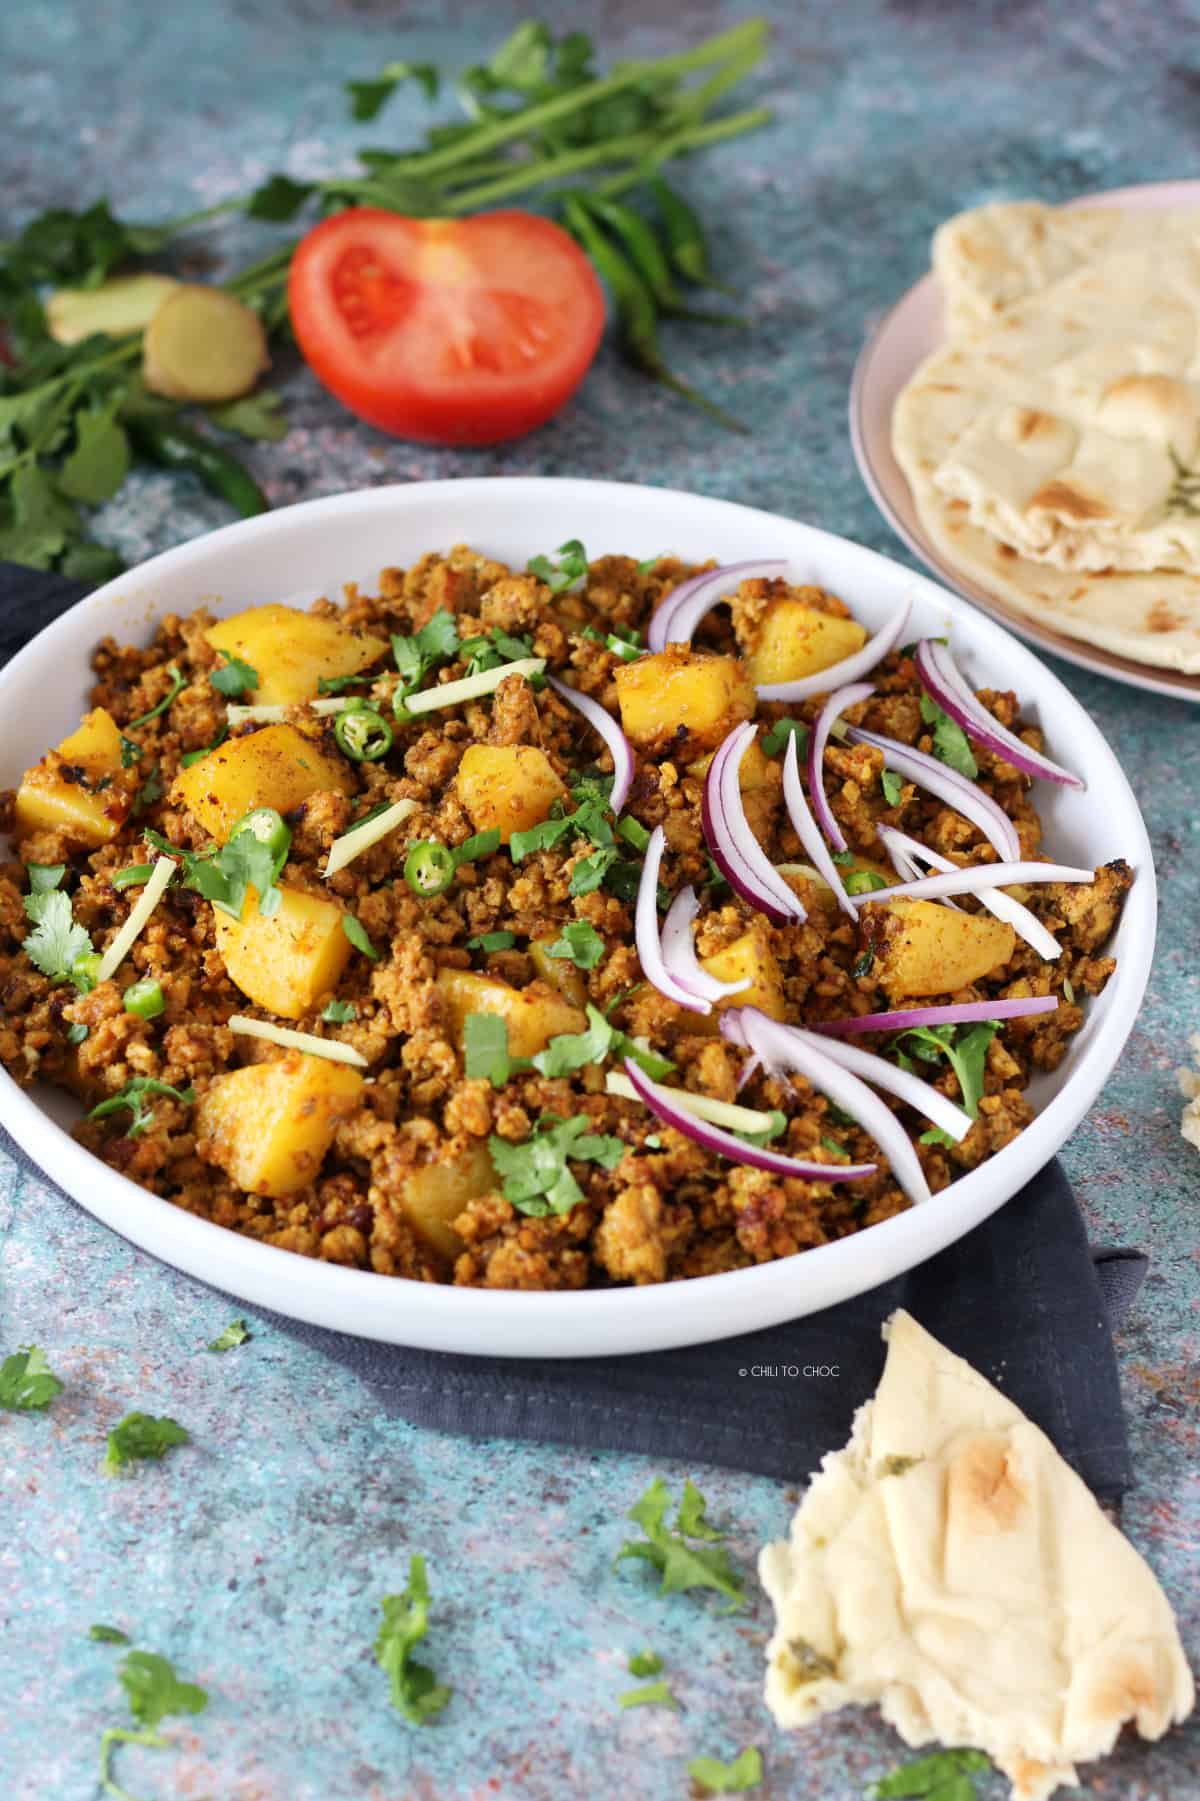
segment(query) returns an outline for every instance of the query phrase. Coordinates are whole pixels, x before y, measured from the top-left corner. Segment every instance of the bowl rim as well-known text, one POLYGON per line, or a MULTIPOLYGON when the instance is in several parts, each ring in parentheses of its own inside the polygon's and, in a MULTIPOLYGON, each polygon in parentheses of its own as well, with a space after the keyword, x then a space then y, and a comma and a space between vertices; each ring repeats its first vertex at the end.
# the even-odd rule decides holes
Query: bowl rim
POLYGON ((302 1321, 396 1344, 493 1356, 599 1356, 710 1342, 778 1324, 867 1290, 926 1261, 996 1211, 1056 1154, 1098 1095, 1126 1043, 1142 1001, 1153 955, 1157 890, 1151 849, 1139 808, 1111 748, 1082 705, 1026 645, 938 582, 838 534, 731 501, 646 485, 538 475, 389 484, 313 499, 227 526, 160 553, 95 591, 49 624, 0 671, 0 702, 42 664, 59 642, 76 653, 79 628, 93 629, 95 609, 138 586, 230 550, 289 533, 301 519, 339 518, 450 501, 466 515, 481 491, 504 490, 513 506, 538 507, 540 517, 564 517, 573 491, 620 506, 655 504, 688 512, 698 507, 743 528, 764 521, 851 563, 847 585, 876 569, 893 584, 898 570, 915 593, 967 625, 976 645, 1003 642, 1007 658, 1033 668, 1040 706, 1048 693, 1065 712, 1061 729, 1077 748, 1089 782, 1099 781, 1134 839, 1120 850, 1138 871, 1122 920, 1119 966, 1105 994, 1107 1008, 1066 1082, 1015 1141, 930 1201, 852 1235, 801 1253, 809 1297, 795 1295, 796 1258, 669 1283, 560 1292, 495 1290, 429 1284, 325 1263, 255 1240, 185 1212, 94 1157, 0 1069, 0 1122, 42 1171, 94 1216, 161 1260, 212 1287, 302 1321))

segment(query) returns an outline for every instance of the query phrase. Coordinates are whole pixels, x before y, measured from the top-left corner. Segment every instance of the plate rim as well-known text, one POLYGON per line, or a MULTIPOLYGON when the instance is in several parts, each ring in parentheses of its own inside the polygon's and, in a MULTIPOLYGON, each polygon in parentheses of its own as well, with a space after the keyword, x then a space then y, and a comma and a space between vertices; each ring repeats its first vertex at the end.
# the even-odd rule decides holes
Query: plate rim
MULTIPOLYGON (((558 1293, 466 1289, 341 1268, 252 1240, 179 1209, 93 1157, 0 1070, 0 1120, 39 1168, 95 1217, 171 1267, 236 1297, 304 1321, 396 1344, 495 1356, 600 1356, 712 1342, 809 1314, 914 1268, 998 1210, 1063 1146, 1103 1088, 1137 1021, 1150 971, 1155 937, 1156 881, 1152 851, 1139 805, 1110 743, 1053 670, 1039 671, 1079 730, 1094 741, 1088 759, 1124 793, 1133 841, 1121 850, 1137 867, 1113 1008, 1082 1052, 1080 1070, 1063 1087, 999 1158, 1009 1157, 1003 1184, 987 1183, 998 1159, 989 1160, 931 1201, 862 1232, 802 1253, 821 1297, 797 1306, 792 1258, 675 1283, 558 1293)), ((572 490, 606 500, 612 511, 646 503, 734 515, 741 524, 765 520, 870 570, 888 567, 952 616, 963 608, 976 635, 1013 637, 930 577, 914 573, 882 553, 816 526, 723 499, 645 484, 522 475, 381 485, 301 502, 177 545, 107 584, 53 621, 0 672, 0 696, 58 639, 67 640, 131 582, 139 593, 159 574, 253 537, 285 534, 296 519, 427 506, 445 498, 466 515, 478 490, 524 495, 529 510, 541 499, 548 517, 569 504, 572 490)), ((1018 642, 1019 657, 1039 660, 1018 642)))
MULTIPOLYGON (((957 595, 1030 644, 1081 669, 1117 683, 1192 704, 1200 704, 1200 674, 1189 674, 1123 657, 1039 624, 947 560, 916 525, 901 517, 895 509, 869 451, 864 420, 873 362, 895 326, 896 317, 906 306, 936 290, 937 277, 931 268, 894 300, 868 334, 856 358, 848 398, 848 422, 853 456, 860 476, 877 510, 898 538, 934 577, 957 595)), ((1200 179, 1183 179, 1139 184, 1079 195, 1059 204, 1066 208, 1099 205, 1117 208, 1124 205, 1151 210, 1165 209, 1186 193, 1200 208, 1200 179)))

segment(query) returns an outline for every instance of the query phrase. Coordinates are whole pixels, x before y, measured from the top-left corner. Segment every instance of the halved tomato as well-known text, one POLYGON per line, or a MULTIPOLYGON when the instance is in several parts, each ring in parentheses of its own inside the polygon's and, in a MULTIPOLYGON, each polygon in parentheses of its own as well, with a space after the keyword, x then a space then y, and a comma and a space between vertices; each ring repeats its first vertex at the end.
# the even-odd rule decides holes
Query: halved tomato
POLYGON ((590 262, 567 233, 542 216, 504 210, 459 220, 413 219, 380 209, 356 208, 333 215, 307 234, 291 259, 289 301, 294 332, 305 358, 323 384, 357 416, 397 436, 439 445, 483 445, 519 436, 549 419, 575 391, 596 353, 606 317, 603 291, 590 262))

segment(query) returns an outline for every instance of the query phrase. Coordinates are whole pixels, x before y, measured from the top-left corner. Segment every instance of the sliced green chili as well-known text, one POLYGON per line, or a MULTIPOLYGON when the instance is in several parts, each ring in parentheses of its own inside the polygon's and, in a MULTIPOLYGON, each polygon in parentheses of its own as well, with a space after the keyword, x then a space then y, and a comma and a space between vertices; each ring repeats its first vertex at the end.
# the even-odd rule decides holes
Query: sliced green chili
POLYGON ((207 490, 228 503, 243 517, 250 517, 269 510, 269 503, 262 490, 238 460, 211 440, 175 422, 148 417, 131 417, 126 424, 137 451, 148 460, 169 469, 193 474, 207 490))
POLYGON ((250 810, 237 821, 230 835, 230 844, 244 833, 248 833, 268 849, 275 858, 284 858, 290 846, 292 834, 279 812, 271 807, 259 807, 250 810))
POLYGON ((386 755, 393 743, 394 735, 391 727, 376 709, 364 701, 355 701, 348 704, 335 718, 334 731, 337 744, 346 756, 356 762, 374 762, 386 755))
POLYGON ((121 890, 131 886, 144 885, 149 879, 153 871, 153 865, 143 864, 128 867, 114 874, 111 879, 111 884, 114 889, 121 890))
POLYGON ((131 985, 124 993, 124 1007, 126 1011, 144 1020, 150 1020, 164 1013, 166 1003, 159 980, 146 978, 131 985))
POLYGON ((452 882, 456 867, 456 860, 450 849, 435 841, 420 841, 411 846, 404 864, 404 877, 412 891, 423 898, 434 897, 446 891, 452 882))

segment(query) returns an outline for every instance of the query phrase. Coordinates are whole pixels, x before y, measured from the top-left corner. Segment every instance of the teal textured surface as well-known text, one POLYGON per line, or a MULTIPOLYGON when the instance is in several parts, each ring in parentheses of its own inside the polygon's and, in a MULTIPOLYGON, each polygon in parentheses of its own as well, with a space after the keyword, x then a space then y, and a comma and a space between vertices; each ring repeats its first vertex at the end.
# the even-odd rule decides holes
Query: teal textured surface
MULTIPOLYGON (((119 1778, 134 1795, 237 1801, 554 1801, 566 1796, 682 1801, 689 1757, 763 1748, 763 1801, 853 1801, 904 1753, 874 1716, 843 1716, 792 1738, 776 1733, 759 1700, 769 1607, 752 1579, 750 1611, 724 1617, 692 1594, 659 1599, 644 1565, 613 1566, 625 1512, 656 1471, 645 1458, 443 1438, 387 1419, 354 1375, 269 1327, 223 1357, 204 1349, 237 1310, 143 1256, 0 1154, 0 1348, 38 1342, 68 1387, 46 1415, 0 1413, 2 1778, 4 1801, 94 1801, 100 1731, 128 1721, 113 1649, 86 1639, 91 1621, 112 1622, 211 1691, 206 1713, 167 1725, 170 1750, 122 1749, 119 1778), (456 1693, 434 1725, 416 1730, 391 1709, 372 1652, 382 1594, 401 1590, 411 1550, 427 1554, 434 1599, 428 1659, 456 1693), (106 1430, 133 1407, 178 1418, 193 1441, 123 1481, 100 1474, 106 1430), (629 1653, 648 1644, 662 1656, 684 1712, 617 1708, 629 1653)), ((285 441, 248 457, 275 504, 375 482, 460 474, 574 474, 668 483, 800 516, 907 559, 865 495, 851 456, 844 412, 853 361, 871 323, 926 266, 930 231, 948 213, 993 197, 1048 197, 1192 173, 1200 140, 1200 8, 886 3, 770 4, 776 43, 758 89, 778 110, 774 128, 711 154, 680 178, 713 220, 714 261, 756 316, 749 335, 671 332, 678 367, 753 424, 753 436, 735 440, 631 374, 607 345, 574 405, 519 445, 462 455, 399 444, 356 424, 290 363, 280 368, 294 426, 285 441)), ((346 122, 339 84, 400 55, 454 65, 471 59, 521 18, 515 5, 229 0, 164 8, 141 0, 33 0, 0 18, 8 219, 107 193, 122 214, 150 219, 208 203, 281 167, 300 178, 335 166, 365 134, 346 122)), ((1118 1341, 1138 1480, 1123 1522, 1167 1586, 1194 1661, 1200 1656, 1197 1296, 1200 1160, 1179 1135, 1175 1074, 1200 1023, 1200 711, 1058 667, 1116 745, 1148 818, 1162 887, 1162 935, 1144 1012, 1119 1067, 1063 1156, 1096 1240, 1143 1245, 1154 1266, 1118 1341)), ((222 508, 185 482, 142 477, 98 521, 131 561, 226 520, 222 508)), ((585 2, 569 13, 612 56, 674 47, 745 16, 720 0, 679 7, 585 2)), ((1136 1801, 1200 1796, 1200 1736, 1194 1726, 1083 1774, 1086 1792, 1136 1801)), ((702 1485, 740 1568, 786 1526, 797 1492, 771 1480, 675 1465, 702 1485)), ((244 223, 196 237, 196 249, 244 261, 273 237, 244 223)), ((404 141, 425 119, 420 97, 401 92, 367 141, 404 141)), ((548 545, 572 534, 566 519, 546 522, 548 545)))

